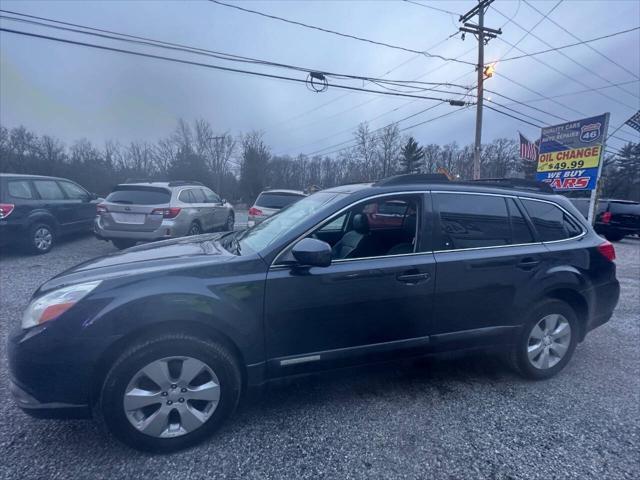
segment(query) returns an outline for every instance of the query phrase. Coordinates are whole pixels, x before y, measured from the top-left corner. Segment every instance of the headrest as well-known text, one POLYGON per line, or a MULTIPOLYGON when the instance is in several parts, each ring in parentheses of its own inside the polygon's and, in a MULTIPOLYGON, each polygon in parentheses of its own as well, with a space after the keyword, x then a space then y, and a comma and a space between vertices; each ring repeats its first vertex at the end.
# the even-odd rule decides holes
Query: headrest
POLYGON ((364 235, 365 234, 369 233, 369 224, 367 216, 363 214, 356 214, 353 219, 353 228, 356 232, 364 235))

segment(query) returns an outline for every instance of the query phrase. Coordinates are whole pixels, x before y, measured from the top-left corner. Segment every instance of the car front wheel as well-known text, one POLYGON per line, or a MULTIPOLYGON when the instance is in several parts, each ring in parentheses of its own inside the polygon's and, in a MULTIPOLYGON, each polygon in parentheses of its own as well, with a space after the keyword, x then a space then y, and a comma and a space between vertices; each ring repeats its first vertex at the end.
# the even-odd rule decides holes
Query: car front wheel
POLYGON ((233 213, 230 213, 227 218, 227 220, 224 229, 226 231, 232 231, 234 230, 235 220, 233 213))
POLYGON ((232 354, 220 344, 180 334, 170 334, 138 343, 122 354, 108 373, 103 385, 98 412, 111 432, 120 440, 135 449, 157 452, 169 452, 192 446, 212 434, 237 406, 241 389, 241 376, 238 364, 232 354))
POLYGON ((563 301, 552 299, 548 299, 533 309, 521 333, 512 353, 512 363, 523 376, 533 379, 543 379, 552 377, 565 367, 571 358, 577 345, 579 330, 577 318, 572 308, 563 301))

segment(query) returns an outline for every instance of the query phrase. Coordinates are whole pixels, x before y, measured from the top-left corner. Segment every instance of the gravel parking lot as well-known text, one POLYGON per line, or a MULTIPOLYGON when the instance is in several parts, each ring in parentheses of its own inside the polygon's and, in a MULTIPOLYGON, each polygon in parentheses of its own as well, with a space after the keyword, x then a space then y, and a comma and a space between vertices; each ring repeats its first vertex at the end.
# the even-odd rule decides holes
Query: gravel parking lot
POLYGON ((91 421, 46 421, 29 418, 15 407, 9 397, 5 350, 7 331, 19 324, 21 314, 33 290, 47 278, 83 260, 116 251, 112 244, 85 237, 65 242, 43 257, 10 252, 0 258, 1 315, 0 319, 0 478, 102 478, 191 478, 436 478, 459 479, 482 478, 556 478, 597 479, 638 478, 640 455, 640 239, 626 239, 616 244, 618 273, 622 286, 622 297, 612 321, 590 334, 562 374, 546 382, 523 381, 494 358, 471 358, 452 360, 429 360, 330 373, 292 381, 247 399, 233 418, 211 440, 193 449, 164 457, 135 452, 110 439, 91 421))

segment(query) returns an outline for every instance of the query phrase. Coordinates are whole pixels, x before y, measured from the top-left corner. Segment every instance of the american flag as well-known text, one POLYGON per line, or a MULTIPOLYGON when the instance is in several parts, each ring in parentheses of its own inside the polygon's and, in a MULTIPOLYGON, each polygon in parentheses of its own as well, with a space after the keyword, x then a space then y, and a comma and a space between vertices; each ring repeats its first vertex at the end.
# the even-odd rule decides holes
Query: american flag
POLYGON ((538 140, 534 143, 530 142, 526 137, 519 132, 520 142, 520 157, 525 160, 537 161, 538 155, 538 140))
POLYGON ((626 121, 625 124, 626 124, 639 131, 640 131, 640 109, 639 111, 626 121))

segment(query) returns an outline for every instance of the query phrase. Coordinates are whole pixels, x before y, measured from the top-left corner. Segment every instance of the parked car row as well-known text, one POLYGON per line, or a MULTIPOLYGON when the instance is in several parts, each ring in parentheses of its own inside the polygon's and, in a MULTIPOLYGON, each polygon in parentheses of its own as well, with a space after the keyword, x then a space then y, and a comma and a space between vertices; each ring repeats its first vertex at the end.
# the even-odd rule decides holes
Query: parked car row
POLYGON ((104 200, 74 182, 64 178, 16 174, 0 174, 0 246, 15 245, 24 247, 32 253, 41 254, 46 253, 52 249, 58 238, 66 235, 93 232, 98 238, 111 241, 119 249, 131 247, 139 241, 152 241, 197 234, 218 230, 234 230, 235 214, 232 206, 209 188, 197 182, 176 181, 172 182, 146 182, 118 184, 104 200))

